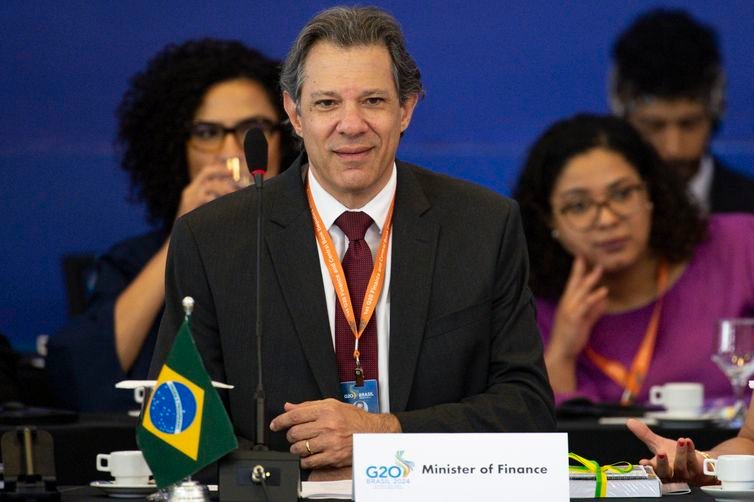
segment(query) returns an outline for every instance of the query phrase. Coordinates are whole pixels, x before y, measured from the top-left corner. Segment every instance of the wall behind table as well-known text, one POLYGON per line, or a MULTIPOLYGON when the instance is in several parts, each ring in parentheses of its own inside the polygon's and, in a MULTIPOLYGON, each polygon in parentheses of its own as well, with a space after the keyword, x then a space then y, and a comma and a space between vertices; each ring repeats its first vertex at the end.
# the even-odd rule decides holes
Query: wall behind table
MULTIPOLYGON (((7 0, 0 4, 0 167, 3 176, 0 185, 0 328, 18 348, 29 349, 36 334, 53 332, 66 321, 64 291, 59 259, 64 252, 103 251, 116 241, 147 229, 140 206, 127 202, 128 186, 111 146, 115 129, 114 112, 130 75, 142 69, 147 59, 165 44, 199 36, 238 38, 272 56, 282 57, 303 22, 331 2, 261 1, 72 2, 7 0)), ((424 0, 411 2, 374 2, 391 10, 402 23, 410 50, 421 67, 427 92, 401 147, 401 157, 483 184, 502 193, 509 193, 525 150, 537 134, 552 121, 581 110, 606 112, 605 79, 611 41, 638 12, 655 5, 682 6, 719 29, 728 73, 728 114, 715 146, 740 169, 754 175, 754 102, 752 57, 754 14, 750 1, 625 2, 619 1, 438 2, 424 0)))

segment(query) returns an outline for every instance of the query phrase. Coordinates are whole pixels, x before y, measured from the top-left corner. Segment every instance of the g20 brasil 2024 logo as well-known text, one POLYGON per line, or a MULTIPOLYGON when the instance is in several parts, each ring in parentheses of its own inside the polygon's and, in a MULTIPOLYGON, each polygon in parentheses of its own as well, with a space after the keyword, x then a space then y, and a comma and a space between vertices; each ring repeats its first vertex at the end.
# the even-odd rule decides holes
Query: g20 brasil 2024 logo
POLYGON ((404 450, 400 450, 395 452, 395 463, 392 465, 370 465, 366 467, 367 484, 388 484, 393 485, 402 484, 406 484, 410 481, 408 478, 414 467, 414 462, 403 458, 404 450))

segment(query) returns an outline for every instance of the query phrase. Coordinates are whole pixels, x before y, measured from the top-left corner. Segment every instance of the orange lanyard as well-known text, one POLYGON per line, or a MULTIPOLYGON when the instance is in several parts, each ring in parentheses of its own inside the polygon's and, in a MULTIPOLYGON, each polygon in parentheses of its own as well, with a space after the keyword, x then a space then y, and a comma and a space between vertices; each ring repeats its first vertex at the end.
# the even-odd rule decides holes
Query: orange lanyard
POLYGON ((658 269, 657 287, 658 295, 651 318, 645 332, 643 340, 633 360, 630 371, 620 362, 608 358, 598 353, 590 347, 585 348, 586 355, 600 370, 617 384, 624 387, 621 399, 621 404, 626 405, 631 404, 639 392, 648 371, 654 351, 668 277, 668 265, 664 262, 660 262, 658 269))
POLYGON ((306 188, 316 238, 322 254, 339 302, 349 326, 355 338, 355 343, 353 356, 356 363, 357 380, 361 372, 360 361, 359 340, 375 310, 384 282, 388 247, 391 231, 391 223, 395 199, 394 195, 383 226, 383 230, 373 270, 368 283, 360 315, 360 321, 357 329, 355 316, 344 272, 330 235, 320 217, 313 198, 308 182, 306 188))

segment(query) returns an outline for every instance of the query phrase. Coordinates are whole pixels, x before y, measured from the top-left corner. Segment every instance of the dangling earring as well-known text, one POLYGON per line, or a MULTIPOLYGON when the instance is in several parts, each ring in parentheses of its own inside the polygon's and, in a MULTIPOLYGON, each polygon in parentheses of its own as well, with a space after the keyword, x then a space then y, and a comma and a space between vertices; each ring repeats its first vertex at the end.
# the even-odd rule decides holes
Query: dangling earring
POLYGON ((556 228, 551 230, 551 235, 554 240, 558 240, 559 238, 559 233, 556 228))

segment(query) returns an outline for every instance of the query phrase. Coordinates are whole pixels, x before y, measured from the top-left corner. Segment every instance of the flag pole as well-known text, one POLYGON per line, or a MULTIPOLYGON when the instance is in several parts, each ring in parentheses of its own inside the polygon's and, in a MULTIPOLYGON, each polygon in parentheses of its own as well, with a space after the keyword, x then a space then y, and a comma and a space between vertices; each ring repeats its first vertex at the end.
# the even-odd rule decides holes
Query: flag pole
MULTIPOLYGON (((169 490, 168 502, 201 501, 209 502, 209 495, 207 487, 192 479, 190 474, 180 483, 176 484, 173 488, 169 490)), ((190 323, 191 317, 195 303, 194 298, 187 296, 182 299, 182 305, 184 312, 184 322, 190 323)))
POLYGON ((171 486, 170 500, 196 500, 208 499, 196 498, 197 492, 206 492, 206 488, 191 480, 190 476, 238 447, 232 423, 205 367, 191 332, 190 321, 195 305, 193 298, 185 297, 181 302, 185 317, 154 383, 154 389, 143 408, 139 423, 136 428, 136 440, 153 474, 157 487, 161 489, 171 486), (181 499, 182 493, 188 497, 181 499))
POLYGON ((185 296, 182 301, 182 304, 184 312, 184 321, 190 321, 191 315, 192 315, 195 303, 194 299, 190 296, 185 296))

